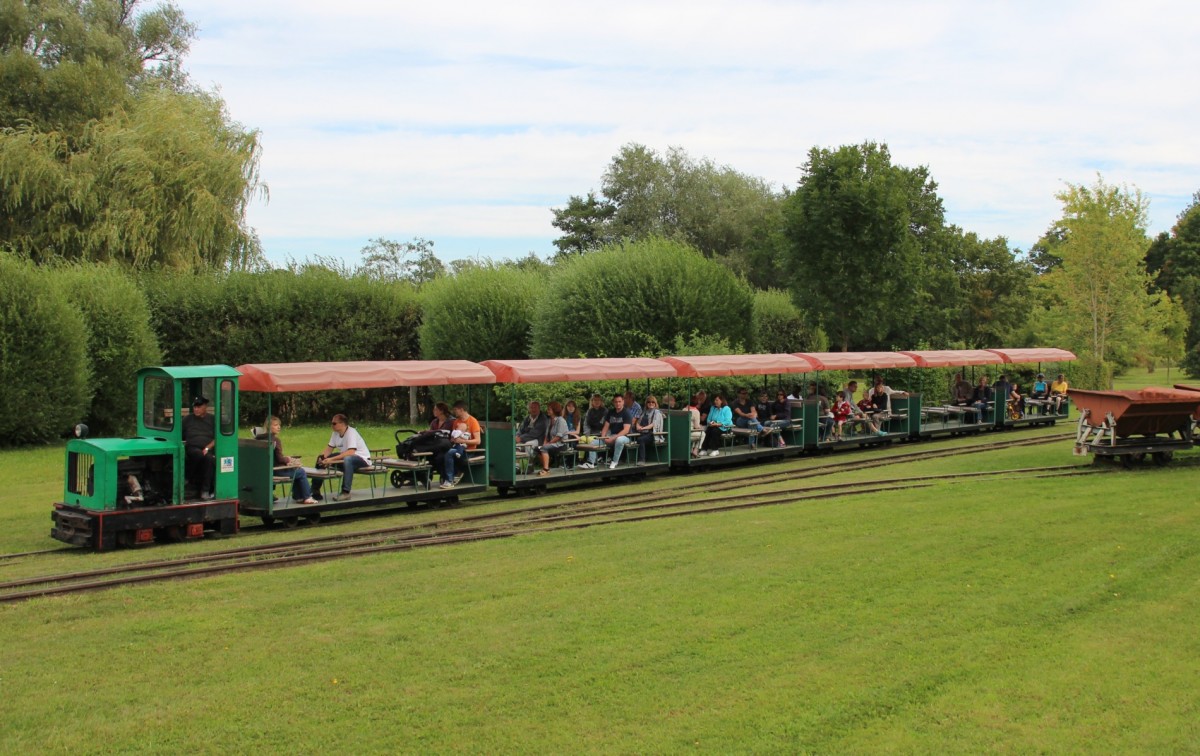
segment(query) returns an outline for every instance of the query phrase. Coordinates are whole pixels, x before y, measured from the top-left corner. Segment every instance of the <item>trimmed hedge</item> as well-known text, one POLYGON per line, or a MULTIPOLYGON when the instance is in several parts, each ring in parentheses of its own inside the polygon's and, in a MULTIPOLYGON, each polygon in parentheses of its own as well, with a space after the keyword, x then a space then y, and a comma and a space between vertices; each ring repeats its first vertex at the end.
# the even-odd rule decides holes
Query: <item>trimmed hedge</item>
POLYGON ((767 354, 786 354, 798 352, 822 352, 828 350, 828 338, 820 327, 812 324, 794 303, 787 292, 772 289, 755 292, 753 306, 753 352, 767 354))
POLYGON ((0 446, 47 442, 65 435, 74 424, 84 419, 91 397, 91 376, 86 355, 88 332, 83 316, 68 300, 60 281, 45 272, 7 254, 0 254, 0 446))
MULTIPOLYGON (((311 265, 298 271, 286 270, 216 274, 158 273, 143 279, 166 364, 187 365, 369 360, 415 360, 420 313, 416 293, 410 284, 347 276, 326 268, 311 265)), ((327 417, 339 411, 354 417, 389 417, 407 409, 407 389, 380 391, 337 391, 271 396, 272 410, 290 422, 327 417)), ((242 396, 243 416, 258 423, 266 413, 267 397, 248 393, 242 396)))
POLYGON ((669 354, 678 334, 699 333, 718 340, 725 339, 734 352, 742 352, 751 341, 752 296, 748 284, 732 275, 726 268, 685 244, 656 237, 642 241, 607 246, 598 251, 579 256, 557 265, 539 299, 533 322, 533 354, 538 357, 616 357, 669 354))
POLYGON ((149 307, 141 290, 129 276, 116 266, 86 264, 53 269, 53 274, 59 278, 71 302, 83 315, 88 329, 87 357, 90 363, 94 392, 86 421, 93 435, 132 435, 136 426, 136 372, 144 366, 158 364, 162 358, 151 323, 149 307))
POLYGON ((424 319, 420 331, 421 356, 425 359, 463 359, 477 362, 492 359, 520 359, 529 357, 530 315, 536 299, 545 295, 547 285, 542 275, 511 266, 469 268, 453 276, 442 277, 426 284, 422 293, 424 319))

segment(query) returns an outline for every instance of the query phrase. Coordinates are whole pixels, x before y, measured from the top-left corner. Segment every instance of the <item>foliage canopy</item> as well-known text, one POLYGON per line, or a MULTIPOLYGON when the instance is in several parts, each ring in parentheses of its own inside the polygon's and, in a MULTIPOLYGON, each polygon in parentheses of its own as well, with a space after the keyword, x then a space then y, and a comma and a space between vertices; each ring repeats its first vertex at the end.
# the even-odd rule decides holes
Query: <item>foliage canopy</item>
POLYGON ((259 180, 260 136, 230 119, 219 96, 190 87, 179 66, 196 28, 170 3, 138 14, 138 0, 46 0, 32 4, 7 1, 0 6, 0 244, 36 261, 55 259, 121 262, 130 266, 183 268, 245 266, 260 256, 258 240, 245 223, 246 205, 264 189, 259 180))

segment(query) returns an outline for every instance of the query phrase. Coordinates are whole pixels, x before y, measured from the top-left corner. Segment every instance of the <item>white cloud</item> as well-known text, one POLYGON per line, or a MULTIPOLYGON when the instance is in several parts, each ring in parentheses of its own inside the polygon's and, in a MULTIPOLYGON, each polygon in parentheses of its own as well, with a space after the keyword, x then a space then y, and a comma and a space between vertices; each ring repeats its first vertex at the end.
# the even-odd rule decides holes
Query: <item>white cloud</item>
POLYGON ((636 140, 659 150, 674 145, 778 184, 794 185, 808 150, 872 139, 889 143, 896 163, 929 165, 954 223, 986 236, 1002 235, 1027 248, 1059 212, 1054 195, 1066 182, 1091 182, 1098 170, 1110 181, 1134 184, 1152 196, 1152 230, 1165 230, 1200 182, 1194 127, 1200 113, 1192 77, 1200 62, 1191 32, 1200 12, 1181 2, 1136 3, 778 2, 459 3, 452 5, 382 2, 183 0, 182 9, 203 28, 188 63, 197 83, 219 86, 234 117, 264 134, 263 177, 271 186, 271 202, 253 207, 250 218, 264 239, 391 236, 474 237, 510 240, 555 237, 548 208, 597 186, 604 167, 622 144, 636 140))

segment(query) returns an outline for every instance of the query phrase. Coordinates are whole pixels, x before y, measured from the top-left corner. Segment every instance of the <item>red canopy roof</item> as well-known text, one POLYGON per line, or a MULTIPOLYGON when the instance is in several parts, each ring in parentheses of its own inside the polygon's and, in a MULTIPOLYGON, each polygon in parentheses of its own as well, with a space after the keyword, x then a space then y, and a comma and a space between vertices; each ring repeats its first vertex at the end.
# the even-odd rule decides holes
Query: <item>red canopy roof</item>
POLYGON ((480 363, 494 375, 495 383, 538 383, 581 380, 613 380, 637 378, 670 378, 677 377, 676 369, 659 360, 650 358, 575 358, 569 359, 517 360, 490 360, 480 363))
POLYGON ((912 368, 918 366, 914 358, 902 353, 894 352, 824 352, 820 353, 796 353, 796 355, 809 361, 817 370, 840 370, 902 368, 912 368))
POLYGON ((478 364, 463 360, 424 361, 380 361, 250 364, 238 366, 237 370, 243 375, 239 384, 240 390, 255 392, 292 392, 337 389, 359 389, 410 386, 489 384, 496 382, 492 373, 478 364))
POLYGON ((928 368, 968 366, 972 365, 1003 364, 1004 360, 1000 355, 988 350, 927 350, 923 351, 902 351, 898 353, 912 357, 919 367, 928 368))
POLYGON ((747 375, 768 375, 786 373, 804 373, 813 371, 813 365, 806 360, 791 354, 770 354, 766 355, 739 355, 662 357, 660 360, 669 364, 675 369, 680 377, 701 377, 747 375))
POLYGON ((992 349, 986 350, 1002 356, 1007 363, 1061 362, 1066 361, 1073 361, 1077 359, 1076 355, 1069 351, 1055 348, 1022 348, 1018 349, 992 349))

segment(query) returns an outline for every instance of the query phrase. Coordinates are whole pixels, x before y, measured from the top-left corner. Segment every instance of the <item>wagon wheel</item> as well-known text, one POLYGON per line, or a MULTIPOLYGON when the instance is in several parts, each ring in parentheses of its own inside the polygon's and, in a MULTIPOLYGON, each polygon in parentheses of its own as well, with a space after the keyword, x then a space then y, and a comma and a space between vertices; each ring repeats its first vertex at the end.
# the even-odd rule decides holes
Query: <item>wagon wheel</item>
POLYGON ((282 518, 282 522, 285 528, 291 529, 296 527, 298 523, 298 516, 289 516, 282 518))
POLYGON ((1145 453, 1142 452, 1130 453, 1120 455, 1121 465, 1126 468, 1131 468, 1142 463, 1145 457, 1145 453))
POLYGON ((260 519, 261 519, 263 525, 267 527, 271 527, 275 524, 276 520, 274 516, 268 515, 262 515, 260 519))
POLYGON ((1156 466, 1164 466, 1170 462, 1173 458, 1173 451, 1161 451, 1153 453, 1153 461, 1156 466))
POLYGON ((390 481, 394 488, 402 488, 406 482, 406 475, 400 470, 392 470, 390 477, 390 481))
POLYGON ((321 514, 318 512, 313 512, 315 513, 307 514, 304 518, 306 523, 310 525, 316 525, 320 523, 321 519, 321 514))

